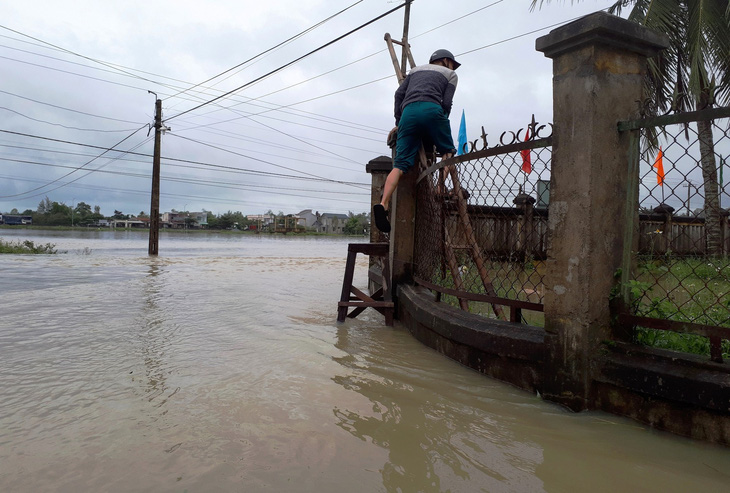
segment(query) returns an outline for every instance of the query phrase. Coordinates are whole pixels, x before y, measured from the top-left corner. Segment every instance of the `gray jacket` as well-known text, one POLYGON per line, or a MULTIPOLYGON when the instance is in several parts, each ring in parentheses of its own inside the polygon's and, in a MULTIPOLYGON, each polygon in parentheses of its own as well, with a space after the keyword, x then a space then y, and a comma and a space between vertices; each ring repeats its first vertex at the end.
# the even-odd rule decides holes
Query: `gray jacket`
POLYGON ((398 126, 403 109, 410 103, 419 101, 432 102, 441 105, 447 117, 449 116, 452 106, 453 99, 458 81, 458 77, 454 71, 440 65, 428 64, 414 67, 399 87, 395 93, 395 121, 398 126))

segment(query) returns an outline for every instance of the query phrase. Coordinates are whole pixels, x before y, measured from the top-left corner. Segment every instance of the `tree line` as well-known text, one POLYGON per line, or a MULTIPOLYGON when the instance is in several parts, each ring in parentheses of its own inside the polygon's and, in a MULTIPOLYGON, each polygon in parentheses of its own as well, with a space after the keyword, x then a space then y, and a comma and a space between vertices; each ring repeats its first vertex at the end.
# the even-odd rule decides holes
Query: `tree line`
MULTIPOLYGON (((61 202, 51 201, 47 196, 40 201, 36 210, 28 209, 21 212, 15 207, 7 214, 14 215, 31 216, 34 225, 47 226, 89 226, 98 224, 103 220, 115 219, 148 218, 148 214, 142 211, 135 215, 116 210, 110 217, 102 214, 98 205, 91 206, 83 200, 71 206, 61 202)), ((258 226, 256 221, 251 221, 240 211, 228 211, 218 215, 204 209, 201 211, 207 214, 207 228, 219 230, 246 229, 252 226, 258 226)), ((344 233, 352 235, 362 234, 369 229, 370 219, 367 213, 356 214, 349 212, 347 221, 344 227, 344 233)), ((265 214, 277 218, 293 218, 294 214, 275 213, 270 209, 265 214)), ((188 217, 185 224, 189 227, 197 227, 194 217, 188 217)), ((173 213, 184 214, 188 211, 179 211, 172 209, 173 213)))

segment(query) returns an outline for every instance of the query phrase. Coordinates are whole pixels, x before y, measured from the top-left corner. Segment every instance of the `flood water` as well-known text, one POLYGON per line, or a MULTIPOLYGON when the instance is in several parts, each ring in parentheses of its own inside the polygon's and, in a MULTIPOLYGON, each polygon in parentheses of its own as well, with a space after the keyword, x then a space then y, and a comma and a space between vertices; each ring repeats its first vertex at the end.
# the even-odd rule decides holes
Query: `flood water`
MULTIPOLYGON (((417 342, 401 326, 385 327, 379 314, 368 310, 356 319, 337 325, 336 314, 349 239, 200 234, 161 234, 159 258, 147 257, 147 235, 140 232, 45 232, 2 229, 0 239, 56 243, 61 255, 1 255, 0 263, 0 492, 255 492, 259 491, 400 492, 583 492, 725 492, 730 490, 730 449, 656 432, 632 421, 599 412, 570 413, 531 394, 490 379, 457 364, 417 342)), ((365 288, 366 265, 362 260, 355 277, 365 288)))

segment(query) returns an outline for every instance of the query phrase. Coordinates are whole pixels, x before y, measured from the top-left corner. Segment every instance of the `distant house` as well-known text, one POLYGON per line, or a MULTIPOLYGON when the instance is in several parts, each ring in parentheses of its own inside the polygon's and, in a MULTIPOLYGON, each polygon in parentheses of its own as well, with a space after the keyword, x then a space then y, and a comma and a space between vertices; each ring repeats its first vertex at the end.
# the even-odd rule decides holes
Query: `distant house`
POLYGON ((207 212, 165 212, 161 214, 161 227, 175 229, 185 229, 186 227, 195 229, 207 227, 207 212))
POLYGON ((0 214, 0 224, 13 225, 32 225, 32 216, 14 215, 0 214))
POLYGON ((275 222, 276 216, 272 214, 263 214, 259 215, 247 215, 246 219, 252 223, 252 229, 261 229, 269 226, 275 222))
POLYGON ((325 213, 320 216, 320 222, 322 226, 322 232, 327 233, 338 233, 342 234, 349 218, 349 216, 345 214, 325 213))
POLYGON ((302 211, 297 214, 299 221, 298 223, 306 228, 313 228, 318 219, 318 212, 315 214, 311 209, 307 209, 302 211))
POLYGON ((149 228, 149 218, 145 221, 141 219, 136 218, 126 219, 115 219, 113 218, 109 220, 109 226, 112 228, 149 228))
POLYGON ((347 214, 327 213, 312 212, 311 209, 301 211, 298 215, 301 224, 310 229, 323 233, 344 233, 344 228, 349 218, 347 214))

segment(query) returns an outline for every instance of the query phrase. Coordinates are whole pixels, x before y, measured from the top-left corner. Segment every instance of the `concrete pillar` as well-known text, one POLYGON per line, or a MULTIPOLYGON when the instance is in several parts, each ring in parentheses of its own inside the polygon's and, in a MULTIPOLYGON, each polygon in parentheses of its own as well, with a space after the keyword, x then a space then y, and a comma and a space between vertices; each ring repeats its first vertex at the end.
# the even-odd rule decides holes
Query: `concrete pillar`
POLYGON ((545 278, 546 289, 545 298, 546 357, 543 396, 577 410, 591 407, 591 362, 599 353, 602 341, 612 339, 609 301, 617 270, 621 265, 627 191, 629 138, 617 131, 617 122, 637 117, 637 100, 642 100, 642 82, 647 69, 646 59, 667 46, 666 39, 636 24, 599 11, 556 29, 536 40, 536 49, 553 60, 553 112, 554 127, 548 228, 551 239, 545 278))
MULTIPOLYGON (((366 172, 371 174, 371 205, 370 212, 372 215, 372 206, 380 202, 382 197, 385 181, 393 166, 393 159, 387 156, 380 156, 368 162, 366 166, 366 172)), ((379 242, 384 241, 382 234, 375 226, 373 218, 371 216, 370 237, 370 242, 379 242)))
POLYGON ((391 211, 390 256, 390 263, 392 278, 392 285, 396 295, 398 284, 412 282, 414 269, 415 225, 416 201, 416 191, 417 167, 413 167, 409 172, 402 175, 390 206, 391 211))
MULTIPOLYGON (((382 197, 385 181, 393 166, 393 161, 391 157, 385 156, 380 156, 366 163, 366 172, 371 175, 371 205, 370 242, 373 243, 387 241, 384 235, 376 228, 372 214, 372 206, 380 202, 382 197)), ((371 294, 378 290, 381 286, 379 277, 383 267, 380 263, 384 260, 374 256, 369 256, 369 277, 368 287, 371 294)))
POLYGON ((661 241, 656 252, 663 255, 667 253, 671 248, 673 237, 672 231, 673 229, 673 214, 675 210, 672 206, 662 203, 653 209, 654 213, 664 215, 664 220, 662 230, 661 241))

